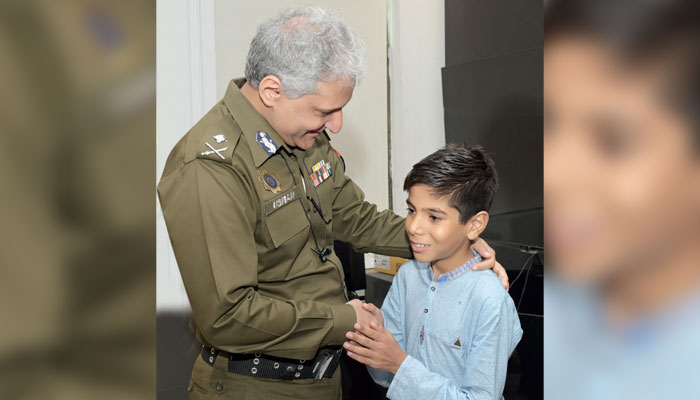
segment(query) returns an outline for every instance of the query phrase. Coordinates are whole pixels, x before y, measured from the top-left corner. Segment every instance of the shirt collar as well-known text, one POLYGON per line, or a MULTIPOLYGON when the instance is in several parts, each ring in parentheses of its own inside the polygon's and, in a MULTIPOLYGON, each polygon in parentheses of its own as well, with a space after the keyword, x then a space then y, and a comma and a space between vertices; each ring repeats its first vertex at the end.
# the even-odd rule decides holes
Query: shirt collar
POLYGON ((282 148, 291 153, 290 147, 284 142, 280 136, 257 111, 241 92, 240 89, 246 82, 246 78, 237 78, 230 81, 223 101, 241 129, 251 150, 256 167, 260 167, 273 154, 269 154, 258 140, 258 132, 264 132, 268 136, 277 147, 276 153, 282 148))
MULTIPOLYGON (((468 272, 472 270, 471 267, 476 264, 482 261, 482 257, 478 253, 472 249, 472 253, 474 254, 474 257, 461 266, 454 270, 443 274, 439 275, 436 282, 444 282, 453 280, 458 278, 468 272)), ((432 268, 430 264, 428 264, 428 277, 430 281, 433 281, 433 277, 434 277, 432 268)))

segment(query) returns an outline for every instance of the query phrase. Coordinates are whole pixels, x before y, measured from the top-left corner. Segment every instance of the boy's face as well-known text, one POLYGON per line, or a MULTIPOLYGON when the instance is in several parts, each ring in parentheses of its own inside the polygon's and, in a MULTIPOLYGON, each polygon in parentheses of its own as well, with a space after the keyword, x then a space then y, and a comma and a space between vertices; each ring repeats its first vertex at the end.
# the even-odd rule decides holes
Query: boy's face
MULTIPOLYGON (((447 267, 457 267, 472 258, 470 247, 470 237, 474 234, 470 231, 471 223, 461 224, 459 211, 449 205, 447 197, 437 197, 433 195, 429 186, 420 184, 410 187, 407 203, 408 212, 405 222, 405 227, 408 234, 415 259, 421 262, 430 262, 447 267)), ((478 238, 478 234, 473 239, 478 238)))
POLYGON ((693 238, 697 238, 700 225, 700 163, 691 141, 692 133, 683 119, 663 104, 658 93, 659 80, 664 68, 633 69, 621 66, 609 50, 596 42, 564 37, 547 44, 544 61, 544 99, 545 107, 544 166, 545 226, 546 244, 553 257, 553 265, 566 276, 576 280, 593 282, 616 277, 632 268, 648 265, 652 259, 663 265, 663 257, 693 238))

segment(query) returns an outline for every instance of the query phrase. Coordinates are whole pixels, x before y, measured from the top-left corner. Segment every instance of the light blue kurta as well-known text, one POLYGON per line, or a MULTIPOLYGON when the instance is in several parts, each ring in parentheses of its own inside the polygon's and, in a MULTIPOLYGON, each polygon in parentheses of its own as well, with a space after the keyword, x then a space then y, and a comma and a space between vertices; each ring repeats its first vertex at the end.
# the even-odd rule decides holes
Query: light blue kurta
POLYGON ((501 399, 506 377, 508 359, 523 335, 513 301, 493 271, 472 271, 472 265, 482 260, 475 252, 475 257, 457 270, 439 276, 436 282, 432 282, 433 274, 429 264, 410 260, 401 267, 383 303, 382 310, 386 328, 393 334, 400 346, 408 355, 395 376, 388 372, 368 368, 375 382, 389 388, 387 395, 390 399, 431 399, 501 399))
POLYGON ((544 282, 544 312, 547 317, 544 322, 544 398, 549 399, 585 400, 654 399, 700 399, 700 367, 700 289, 681 297, 676 301, 650 314, 638 317, 624 326, 613 327, 609 323, 609 315, 601 294, 596 288, 577 285, 560 280, 555 277, 547 277, 544 282))

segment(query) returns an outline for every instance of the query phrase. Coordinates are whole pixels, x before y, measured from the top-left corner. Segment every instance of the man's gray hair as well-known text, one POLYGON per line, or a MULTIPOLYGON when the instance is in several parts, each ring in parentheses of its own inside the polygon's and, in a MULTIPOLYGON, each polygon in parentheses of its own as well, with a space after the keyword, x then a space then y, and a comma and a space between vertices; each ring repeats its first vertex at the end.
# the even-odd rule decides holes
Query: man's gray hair
POLYGON ((353 85, 360 81, 366 70, 367 62, 364 45, 359 36, 337 15, 319 7, 311 6, 288 8, 277 16, 261 24, 251 44, 246 63, 245 74, 248 82, 257 89, 261 80, 266 76, 273 75, 281 80, 283 93, 290 98, 297 98, 315 91, 318 81, 333 82, 345 81, 353 85))

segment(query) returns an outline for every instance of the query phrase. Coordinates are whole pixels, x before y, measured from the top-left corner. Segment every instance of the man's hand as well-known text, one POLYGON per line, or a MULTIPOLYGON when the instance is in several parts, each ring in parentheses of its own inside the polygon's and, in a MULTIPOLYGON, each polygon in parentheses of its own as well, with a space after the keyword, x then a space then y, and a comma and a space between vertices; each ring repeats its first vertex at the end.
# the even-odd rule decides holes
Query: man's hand
POLYGON ((476 271, 483 270, 492 269, 501 281, 505 289, 509 291, 509 282, 507 272, 500 263, 496 261, 495 252, 482 238, 478 238, 472 245, 472 247, 483 259, 483 261, 474 265, 472 269, 476 271))
POLYGON ((362 303, 362 308, 372 314, 376 320, 378 326, 384 326, 384 322, 383 315, 380 309, 375 306, 374 304, 370 303, 362 303))
MULTIPOLYGON (((354 308, 356 315, 356 324, 360 324, 364 326, 369 326, 370 322, 377 324, 380 322, 378 320, 372 312, 368 311, 363 308, 363 304, 359 299, 355 299, 345 303, 350 305, 354 308)), ((383 318, 382 323, 383 325, 383 318)))
POLYGON ((347 355, 353 359, 370 367, 386 371, 396 374, 407 355, 400 347, 391 333, 383 327, 379 326, 373 322, 368 325, 355 324, 356 333, 349 332, 345 335, 352 342, 345 342, 344 347, 347 351, 347 355))

